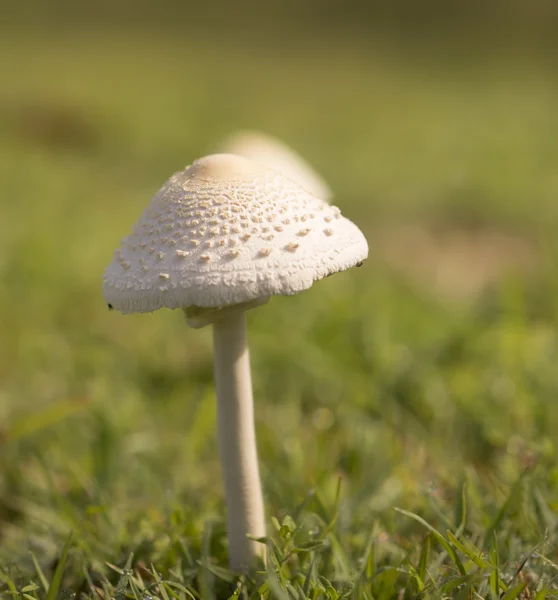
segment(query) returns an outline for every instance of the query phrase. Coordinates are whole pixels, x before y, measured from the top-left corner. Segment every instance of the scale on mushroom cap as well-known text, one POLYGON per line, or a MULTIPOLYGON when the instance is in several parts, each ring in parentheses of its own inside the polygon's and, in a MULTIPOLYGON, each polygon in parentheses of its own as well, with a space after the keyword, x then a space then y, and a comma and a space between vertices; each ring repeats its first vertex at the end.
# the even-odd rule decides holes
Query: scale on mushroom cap
POLYGON ((152 200, 104 273, 103 292, 109 306, 123 313, 150 312, 161 308, 184 309, 190 326, 197 327, 213 324, 215 381, 217 390, 219 447, 228 507, 229 554, 231 567, 236 570, 249 569, 262 553, 262 545, 246 536, 258 538, 265 536, 265 523, 254 428, 252 391, 244 311, 266 303, 272 295, 293 295, 310 288, 314 282, 335 273, 361 264, 368 254, 367 242, 358 227, 342 216, 339 209, 317 198, 286 176, 243 157, 227 154, 218 154, 201 158, 185 170, 172 175, 152 200))

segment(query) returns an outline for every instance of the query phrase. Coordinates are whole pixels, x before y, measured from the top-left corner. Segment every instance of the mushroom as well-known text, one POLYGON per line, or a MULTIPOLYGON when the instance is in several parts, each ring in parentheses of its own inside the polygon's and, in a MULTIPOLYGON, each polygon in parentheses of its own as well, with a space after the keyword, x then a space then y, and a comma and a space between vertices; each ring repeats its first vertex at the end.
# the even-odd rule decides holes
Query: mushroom
POLYGON ((293 295, 311 287, 314 282, 331 274, 359 264, 367 257, 368 249, 364 236, 354 224, 341 216, 339 209, 315 197, 296 183, 279 173, 239 156, 220 154, 203 157, 183 171, 174 173, 154 197, 105 271, 103 286, 104 297, 111 307, 123 313, 150 312, 161 308, 184 309, 188 324, 194 328, 213 324, 214 372, 218 409, 218 442, 228 509, 229 566, 235 570, 245 570, 253 566, 264 546, 247 536, 259 538, 265 536, 265 521, 256 445, 252 388, 244 311, 267 302, 271 295, 293 295))
POLYGON ((219 148, 221 152, 239 155, 252 160, 264 166, 280 172, 301 185, 315 196, 328 202, 332 196, 332 192, 327 183, 303 157, 281 141, 268 135, 255 131, 240 131, 230 136, 223 141, 219 148))

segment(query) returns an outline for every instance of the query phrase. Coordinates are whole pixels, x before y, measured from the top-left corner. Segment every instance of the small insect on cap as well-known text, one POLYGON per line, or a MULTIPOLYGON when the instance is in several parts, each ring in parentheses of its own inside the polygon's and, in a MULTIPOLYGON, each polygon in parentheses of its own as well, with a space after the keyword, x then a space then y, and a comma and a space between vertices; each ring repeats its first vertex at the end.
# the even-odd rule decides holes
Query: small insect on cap
POLYGON ((328 202, 332 195, 331 189, 319 174, 296 152, 280 140, 256 131, 241 131, 230 136, 222 143, 221 148, 223 152, 240 155, 264 166, 280 172, 301 185, 315 196, 328 202))
POLYGON ((160 308, 223 307, 262 299, 272 295, 292 295, 311 287, 313 282, 356 265, 368 256, 368 246, 363 234, 353 223, 341 216, 339 209, 317 198, 285 176, 240 156, 217 154, 201 158, 183 171, 174 174, 154 197, 105 271, 103 289, 105 300, 122 313, 150 312, 160 308))

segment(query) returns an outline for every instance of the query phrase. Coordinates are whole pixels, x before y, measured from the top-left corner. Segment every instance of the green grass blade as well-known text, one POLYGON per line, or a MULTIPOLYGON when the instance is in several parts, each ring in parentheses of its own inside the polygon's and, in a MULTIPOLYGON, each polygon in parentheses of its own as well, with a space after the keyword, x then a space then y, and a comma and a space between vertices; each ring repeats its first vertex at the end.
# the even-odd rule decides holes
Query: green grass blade
POLYGON ((455 537, 459 538, 465 529, 467 521, 467 493, 466 482, 463 482, 461 489, 460 502, 461 516, 459 525, 456 531, 455 537))
POLYGON ((35 554, 32 551, 30 554, 35 570, 43 588, 47 594, 49 589, 49 584, 47 579, 36 558, 35 554))
POLYGON ((70 533, 64 546, 46 594, 45 600, 56 600, 59 592, 62 579, 72 542, 73 533, 70 533))
POLYGON ((425 527, 431 532, 446 551, 448 555, 457 568, 460 574, 463 575, 467 574, 466 570, 455 550, 439 531, 422 518, 415 514, 400 508, 395 508, 396 511, 415 520, 425 527))
POLYGON ((314 556, 311 561, 310 565, 306 574, 302 589, 305 597, 307 598, 309 594, 312 581, 313 574, 316 557, 314 556))
POLYGON ((490 564, 482 558, 482 551, 475 548, 476 552, 473 551, 473 549, 467 547, 462 543, 448 530, 447 533, 449 539, 451 543, 476 565, 483 569, 490 569, 490 564))
POLYGON ((417 570, 418 575, 423 582, 427 581, 426 580, 427 572, 427 567, 429 562, 430 556, 430 538, 431 534, 429 532, 426 536, 421 548, 417 570))
POLYGON ((499 555, 496 537, 494 533, 493 538, 493 544, 489 554, 490 558, 490 562, 492 566, 493 570, 490 577, 491 590, 495 598, 499 598, 500 594, 501 580, 500 582, 499 571, 500 566, 499 563, 499 555))
POLYGON ((527 582, 523 582, 512 588, 508 589, 508 590, 502 597, 501 595, 501 600, 514 600, 520 597, 520 596, 527 586, 527 582))

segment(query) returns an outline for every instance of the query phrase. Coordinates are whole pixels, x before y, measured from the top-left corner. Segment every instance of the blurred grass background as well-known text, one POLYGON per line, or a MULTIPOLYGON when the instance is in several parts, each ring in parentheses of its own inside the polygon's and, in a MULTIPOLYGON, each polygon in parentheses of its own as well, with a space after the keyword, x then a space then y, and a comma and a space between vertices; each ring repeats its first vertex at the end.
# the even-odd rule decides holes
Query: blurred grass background
MULTIPOLYGON (((210 331, 189 331, 179 313, 124 316, 107 312, 101 293, 101 274, 118 242, 165 179, 239 128, 259 129, 282 138, 303 154, 327 179, 344 214, 356 222, 368 237, 371 255, 364 268, 330 278, 299 297, 275 299, 249 316, 261 468, 269 515, 292 514, 313 488, 322 498, 306 508, 327 523, 324 506, 334 505, 338 476, 343 480, 332 562, 320 572, 341 581, 351 579, 373 539, 375 568, 394 569, 393 581, 361 597, 391 598, 410 585, 409 564, 416 564, 426 529, 392 510, 395 505, 419 513, 444 531, 461 524, 463 484, 469 506, 462 533, 483 551, 497 538, 503 573, 511 573, 536 544, 544 540, 543 559, 530 554, 528 585, 534 590, 554 586, 556 551, 558 390, 557 288, 558 146, 557 4, 549 2, 334 2, 100 3, 6 3, 0 28, 0 311, 0 562, 15 581, 29 581, 32 550, 48 573, 69 530, 76 532, 67 585, 84 589, 82 564, 95 573, 108 573, 103 561, 123 565, 130 550, 144 563, 176 571, 180 543, 224 566, 223 498, 217 459, 210 331)), ((443 556, 431 559, 432 581, 448 575, 443 556)))

